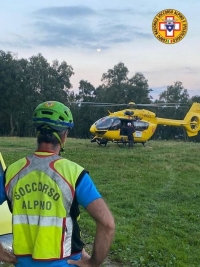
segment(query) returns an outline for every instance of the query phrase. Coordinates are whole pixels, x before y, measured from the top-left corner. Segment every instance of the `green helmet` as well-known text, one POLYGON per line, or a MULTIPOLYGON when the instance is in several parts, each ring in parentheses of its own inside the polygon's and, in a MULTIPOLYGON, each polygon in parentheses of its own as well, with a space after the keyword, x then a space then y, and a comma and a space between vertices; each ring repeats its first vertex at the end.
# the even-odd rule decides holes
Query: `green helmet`
POLYGON ((69 108, 63 104, 59 102, 55 101, 46 101, 46 102, 39 104, 36 108, 33 115, 33 123, 34 127, 38 128, 42 128, 47 126, 57 131, 63 131, 73 127, 74 126, 72 114, 69 108))

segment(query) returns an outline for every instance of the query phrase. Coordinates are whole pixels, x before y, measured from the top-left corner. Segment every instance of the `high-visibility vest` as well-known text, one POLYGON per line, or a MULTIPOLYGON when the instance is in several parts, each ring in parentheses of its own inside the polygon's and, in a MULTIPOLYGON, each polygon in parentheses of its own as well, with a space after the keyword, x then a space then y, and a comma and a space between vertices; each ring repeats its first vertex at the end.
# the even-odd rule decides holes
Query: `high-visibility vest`
POLYGON ((76 220, 79 215, 78 205, 75 199, 75 190, 77 179, 84 173, 84 169, 77 164, 52 153, 42 152, 36 152, 35 154, 19 160, 8 167, 6 174, 6 193, 11 203, 13 215, 13 250, 16 255, 30 255, 35 259, 41 259, 45 260, 54 259, 60 259, 71 255, 82 250, 83 244, 81 241, 73 247, 73 236, 80 237, 80 233, 74 233, 74 228, 78 229, 76 220))

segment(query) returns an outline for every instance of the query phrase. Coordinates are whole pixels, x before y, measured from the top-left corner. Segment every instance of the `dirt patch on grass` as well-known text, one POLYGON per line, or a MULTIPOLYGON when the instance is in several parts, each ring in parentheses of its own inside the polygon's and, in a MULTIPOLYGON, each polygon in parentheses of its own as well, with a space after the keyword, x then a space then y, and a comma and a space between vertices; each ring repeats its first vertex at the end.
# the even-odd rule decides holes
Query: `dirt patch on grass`
POLYGON ((122 264, 116 262, 112 262, 110 259, 106 259, 102 265, 102 267, 122 267, 122 264))

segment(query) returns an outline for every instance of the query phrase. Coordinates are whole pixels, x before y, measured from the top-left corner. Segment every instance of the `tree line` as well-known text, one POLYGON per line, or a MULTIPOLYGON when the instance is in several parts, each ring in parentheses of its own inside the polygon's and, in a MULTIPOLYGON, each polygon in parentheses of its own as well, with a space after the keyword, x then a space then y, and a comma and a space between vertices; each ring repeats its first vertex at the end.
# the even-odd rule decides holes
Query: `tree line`
MULTIPOLYGON (((192 102, 200 102, 200 96, 194 96, 190 98, 187 90, 180 81, 176 81, 173 85, 169 85, 159 96, 158 100, 153 101, 151 95, 152 89, 149 88, 148 81, 142 73, 136 72, 132 77, 128 77, 129 71, 127 67, 121 62, 116 65, 105 73, 102 74, 101 84, 96 88, 87 80, 80 80, 78 94, 71 90, 72 86, 70 79, 75 73, 72 66, 63 61, 54 60, 51 64, 40 54, 33 56, 28 59, 19 59, 16 55, 11 52, 7 52, 0 50, 0 136, 26 136, 28 137, 36 135, 32 126, 32 115, 35 108, 38 104, 44 101, 51 100, 59 101, 69 106, 73 114, 75 126, 69 135, 78 138, 90 138, 89 128, 96 120, 107 115, 107 108, 103 107, 93 107, 89 105, 79 104, 75 104, 78 102, 116 103, 117 104, 128 103, 131 101, 138 103, 147 104, 160 102, 185 104, 186 108, 170 109, 161 109, 149 108, 159 116, 174 119, 183 119, 192 102)), ((168 127, 158 126, 153 138, 158 138, 167 139, 182 135, 182 129, 178 127, 168 127)), ((115 107, 109 110, 114 111, 119 110, 119 107, 115 107)), ((198 136, 192 140, 200 141, 198 136)))

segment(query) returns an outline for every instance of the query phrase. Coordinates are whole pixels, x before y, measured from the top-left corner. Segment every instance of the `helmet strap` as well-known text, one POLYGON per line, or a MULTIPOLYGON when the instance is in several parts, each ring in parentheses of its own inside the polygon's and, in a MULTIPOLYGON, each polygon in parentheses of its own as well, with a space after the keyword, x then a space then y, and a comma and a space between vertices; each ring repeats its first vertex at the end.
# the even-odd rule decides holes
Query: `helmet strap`
POLYGON ((65 148, 65 142, 63 143, 60 137, 57 132, 53 132, 53 135, 59 140, 61 148, 60 152, 64 152, 65 148))

